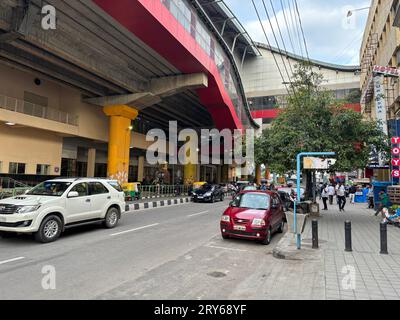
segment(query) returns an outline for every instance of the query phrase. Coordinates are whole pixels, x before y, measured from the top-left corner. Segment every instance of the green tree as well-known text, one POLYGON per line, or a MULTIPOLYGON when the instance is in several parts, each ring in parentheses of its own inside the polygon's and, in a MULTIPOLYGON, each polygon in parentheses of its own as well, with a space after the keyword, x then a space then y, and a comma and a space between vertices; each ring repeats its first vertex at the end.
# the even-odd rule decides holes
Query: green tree
MULTIPOLYGON (((281 110, 277 118, 273 121, 271 128, 264 131, 262 136, 255 141, 255 159, 257 164, 268 164, 273 172, 284 174, 294 172, 296 167, 296 155, 301 152, 336 152, 337 163, 332 167, 332 171, 351 171, 359 168, 363 168, 368 164, 371 148, 375 147, 378 152, 383 152, 386 156, 389 149, 388 139, 380 129, 377 122, 364 120, 362 114, 344 108, 342 103, 338 103, 330 92, 321 88, 321 84, 323 79, 321 75, 313 71, 305 63, 296 66, 291 86, 291 94, 288 98, 287 107, 281 110)), ((308 195, 310 191, 311 172, 306 170, 308 195)))

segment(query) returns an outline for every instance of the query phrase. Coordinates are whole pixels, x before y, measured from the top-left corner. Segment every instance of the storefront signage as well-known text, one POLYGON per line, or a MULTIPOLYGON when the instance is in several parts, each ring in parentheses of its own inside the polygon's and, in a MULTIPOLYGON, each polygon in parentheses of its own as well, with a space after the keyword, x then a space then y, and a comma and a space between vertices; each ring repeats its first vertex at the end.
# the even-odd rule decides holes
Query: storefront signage
POLYGON ((392 177, 395 178, 400 178, 400 156, 399 158, 400 152, 400 147, 399 149, 400 141, 400 137, 394 137, 390 140, 392 140, 392 159, 391 161, 393 170, 392 171, 392 177))
POLYGON ((311 157, 305 157, 304 160, 304 169, 324 170, 326 170, 330 169, 330 167, 336 163, 336 159, 327 159, 311 157))
POLYGON ((373 73, 378 74, 380 74, 386 76, 399 77, 400 75, 400 69, 398 69, 386 66, 374 66, 373 69, 373 73))

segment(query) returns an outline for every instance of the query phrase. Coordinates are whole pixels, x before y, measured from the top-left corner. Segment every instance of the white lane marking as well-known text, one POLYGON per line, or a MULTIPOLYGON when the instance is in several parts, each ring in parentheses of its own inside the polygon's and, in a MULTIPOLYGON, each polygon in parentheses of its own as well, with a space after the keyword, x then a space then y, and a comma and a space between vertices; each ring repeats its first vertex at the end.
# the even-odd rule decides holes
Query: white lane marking
POLYGON ((240 249, 230 248, 222 247, 218 246, 206 245, 206 247, 218 249, 227 250, 234 251, 245 252, 249 252, 248 250, 244 250, 240 249))
POLYGON ((201 212, 189 215, 186 217, 192 217, 205 214, 210 212, 208 211, 203 211, 201 212))
POLYGON ((112 234, 109 235, 111 236, 115 236, 123 234, 132 232, 148 228, 153 227, 159 225, 159 223, 154 224, 150 225, 149 225, 137 228, 124 231, 112 234))
POLYGON ((8 260, 0 261, 0 265, 12 262, 18 261, 26 258, 24 257, 19 257, 11 259, 8 260))

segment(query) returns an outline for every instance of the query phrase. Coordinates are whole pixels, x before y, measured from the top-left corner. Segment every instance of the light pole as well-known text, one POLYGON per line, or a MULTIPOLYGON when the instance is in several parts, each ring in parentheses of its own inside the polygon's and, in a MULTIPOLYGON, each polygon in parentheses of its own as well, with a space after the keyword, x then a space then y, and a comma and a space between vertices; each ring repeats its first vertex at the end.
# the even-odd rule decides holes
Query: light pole
POLYGON ((372 7, 365 7, 363 8, 355 9, 353 10, 349 10, 347 14, 347 18, 351 17, 352 16, 354 12, 356 12, 369 9, 372 7))

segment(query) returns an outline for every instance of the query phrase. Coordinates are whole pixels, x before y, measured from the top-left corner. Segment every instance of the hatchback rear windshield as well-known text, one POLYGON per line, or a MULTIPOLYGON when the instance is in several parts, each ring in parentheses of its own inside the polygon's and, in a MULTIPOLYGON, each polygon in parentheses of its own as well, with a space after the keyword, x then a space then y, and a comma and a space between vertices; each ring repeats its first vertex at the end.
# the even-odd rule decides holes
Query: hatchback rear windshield
POLYGON ((70 182, 61 182, 51 181, 48 181, 41 183, 32 189, 26 194, 28 195, 49 196, 53 196, 58 197, 62 196, 67 189, 71 184, 70 182))
POLYGON ((267 210, 269 209, 269 205, 270 199, 269 195, 260 193, 245 193, 240 196, 234 201, 234 205, 238 207, 243 208, 262 210, 267 210))

